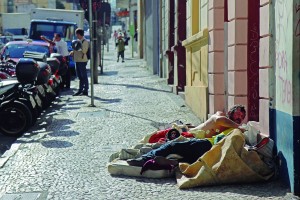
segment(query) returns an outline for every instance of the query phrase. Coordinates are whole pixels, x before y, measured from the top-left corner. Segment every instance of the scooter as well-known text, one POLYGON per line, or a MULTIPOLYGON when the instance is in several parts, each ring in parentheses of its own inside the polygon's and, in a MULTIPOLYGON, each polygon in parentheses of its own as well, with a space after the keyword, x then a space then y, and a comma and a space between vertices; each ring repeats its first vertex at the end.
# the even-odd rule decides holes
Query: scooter
POLYGON ((36 87, 30 83, 25 85, 20 83, 9 85, 4 88, 4 92, 0 94, 0 132, 7 136, 18 137, 22 135, 26 131, 35 123, 39 114, 38 104, 36 103, 37 95, 36 87))
POLYGON ((45 63, 39 63, 32 59, 27 59, 22 58, 16 65, 16 75, 18 82, 14 84, 8 85, 2 88, 2 92, 0 95, 0 130, 3 134, 8 136, 19 137, 26 131, 34 124, 41 113, 42 107, 42 102, 38 95, 39 91, 37 88, 36 83, 43 84, 49 80, 49 75, 51 74, 50 67, 45 63))
POLYGON ((34 124, 41 113, 43 109, 47 108, 58 94, 58 92, 54 92, 54 90, 59 90, 59 85, 61 79, 59 73, 63 62, 59 62, 57 58, 52 59, 51 66, 44 62, 36 61, 36 56, 35 59, 29 58, 21 58, 16 65, 16 75, 18 82, 4 87, 0 88, 0 132, 8 136, 19 137, 34 124), (51 73, 51 69, 56 72, 53 74, 51 73))
POLYGON ((49 107, 54 99, 58 96, 59 88, 60 82, 61 84, 61 80, 60 76, 56 75, 56 72, 60 64, 60 62, 56 59, 52 62, 48 62, 48 59, 45 54, 41 53, 33 52, 25 52, 24 54, 24 58, 30 59, 34 59, 41 68, 41 71, 38 78, 41 81, 37 81, 36 84, 37 88, 39 92, 39 96, 43 103, 42 104, 42 109, 45 109, 49 107), (54 64, 56 68, 53 67, 54 64))

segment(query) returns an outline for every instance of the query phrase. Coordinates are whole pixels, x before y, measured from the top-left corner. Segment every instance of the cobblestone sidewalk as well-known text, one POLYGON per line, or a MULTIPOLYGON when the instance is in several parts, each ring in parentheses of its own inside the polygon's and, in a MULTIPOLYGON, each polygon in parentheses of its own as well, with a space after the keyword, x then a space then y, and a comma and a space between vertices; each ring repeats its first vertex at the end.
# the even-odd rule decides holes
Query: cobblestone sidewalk
MULTIPOLYGON (((100 84, 95 85, 95 107, 89 107, 90 98, 85 96, 72 97, 73 91, 62 93, 60 98, 47 110, 37 124, 26 134, 14 143, 15 151, 5 154, 6 161, 0 169, 0 199, 24 199, 29 200, 33 199, 66 200, 71 199, 75 200, 130 199, 226 199, 297 199, 279 181, 254 184, 239 184, 197 188, 188 190, 179 190, 176 185, 175 179, 153 179, 122 177, 112 177, 107 173, 106 165, 111 154, 121 149, 133 145, 146 134, 157 129, 158 127, 177 119, 195 124, 201 123, 196 117, 185 105, 183 100, 178 96, 171 93, 164 80, 146 70, 143 66, 144 62, 141 60, 130 58, 130 52, 127 48, 125 63, 116 63, 116 54, 112 45, 110 53, 105 52, 104 69, 104 74, 99 77, 100 84)), ((74 81, 71 86, 75 90, 78 86, 78 81, 74 81)))

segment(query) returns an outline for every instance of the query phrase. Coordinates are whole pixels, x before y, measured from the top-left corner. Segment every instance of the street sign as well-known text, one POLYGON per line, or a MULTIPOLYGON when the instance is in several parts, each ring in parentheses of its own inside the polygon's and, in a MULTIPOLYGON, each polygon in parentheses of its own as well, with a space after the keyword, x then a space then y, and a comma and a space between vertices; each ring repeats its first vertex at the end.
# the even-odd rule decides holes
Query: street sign
POLYGON ((130 35, 133 36, 134 36, 135 32, 135 27, 132 23, 132 25, 130 25, 130 35))

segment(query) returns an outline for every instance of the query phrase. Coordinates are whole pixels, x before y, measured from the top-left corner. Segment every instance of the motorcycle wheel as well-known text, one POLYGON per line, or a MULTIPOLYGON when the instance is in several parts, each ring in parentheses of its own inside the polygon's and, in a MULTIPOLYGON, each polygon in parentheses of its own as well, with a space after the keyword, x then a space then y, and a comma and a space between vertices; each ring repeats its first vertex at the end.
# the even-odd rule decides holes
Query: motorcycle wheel
POLYGON ((13 101, 15 102, 11 102, 3 103, 1 106, 1 111, 3 118, 0 127, 0 132, 5 135, 7 136, 14 137, 19 137, 23 135, 25 131, 27 131, 32 124, 32 115, 30 110, 24 103, 17 101, 13 101))
POLYGON ((36 123, 37 119, 40 115, 40 113, 37 108, 33 108, 31 104, 28 100, 24 99, 19 99, 19 101, 25 105, 30 109, 32 116, 32 124, 31 124, 32 126, 36 123))

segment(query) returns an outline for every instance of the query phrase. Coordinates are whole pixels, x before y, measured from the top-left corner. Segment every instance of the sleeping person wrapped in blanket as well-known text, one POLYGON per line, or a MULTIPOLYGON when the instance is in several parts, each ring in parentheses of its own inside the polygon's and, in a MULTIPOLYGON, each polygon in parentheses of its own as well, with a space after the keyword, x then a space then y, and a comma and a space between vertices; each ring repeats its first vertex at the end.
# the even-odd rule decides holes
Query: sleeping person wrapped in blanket
POLYGON ((274 166, 273 151, 274 141, 260 133, 259 128, 259 123, 251 121, 246 124, 241 125, 246 115, 245 107, 242 105, 235 105, 229 110, 227 114, 219 111, 212 115, 208 120, 196 127, 189 124, 184 124, 180 121, 166 128, 154 132, 147 135, 136 145, 132 148, 122 150, 111 155, 108 170, 110 174, 120 175, 139 176, 155 178, 171 177, 175 175, 175 171, 179 172, 177 178, 179 188, 186 188, 204 185, 221 184, 219 183, 250 182, 268 180, 273 176, 275 165, 274 166))
MULTIPOLYGON (((214 143, 215 136, 224 131, 230 128, 238 128, 243 131, 245 130, 240 126, 246 115, 246 111, 244 105, 236 105, 228 111, 227 115, 223 112, 218 111, 208 119, 208 120, 196 127, 188 129, 187 127, 189 133, 196 137, 186 141, 171 142, 167 142, 156 149, 152 150, 138 158, 126 160, 128 164, 134 166, 143 166, 147 161, 159 156, 164 158, 170 154, 175 154, 181 157, 178 161, 179 162, 193 163, 206 152, 211 149, 211 148, 214 143)), ((176 162, 170 160, 171 165, 176 165, 176 162)), ((171 130, 170 135, 172 135, 172 131, 175 132, 175 130, 171 130)))

